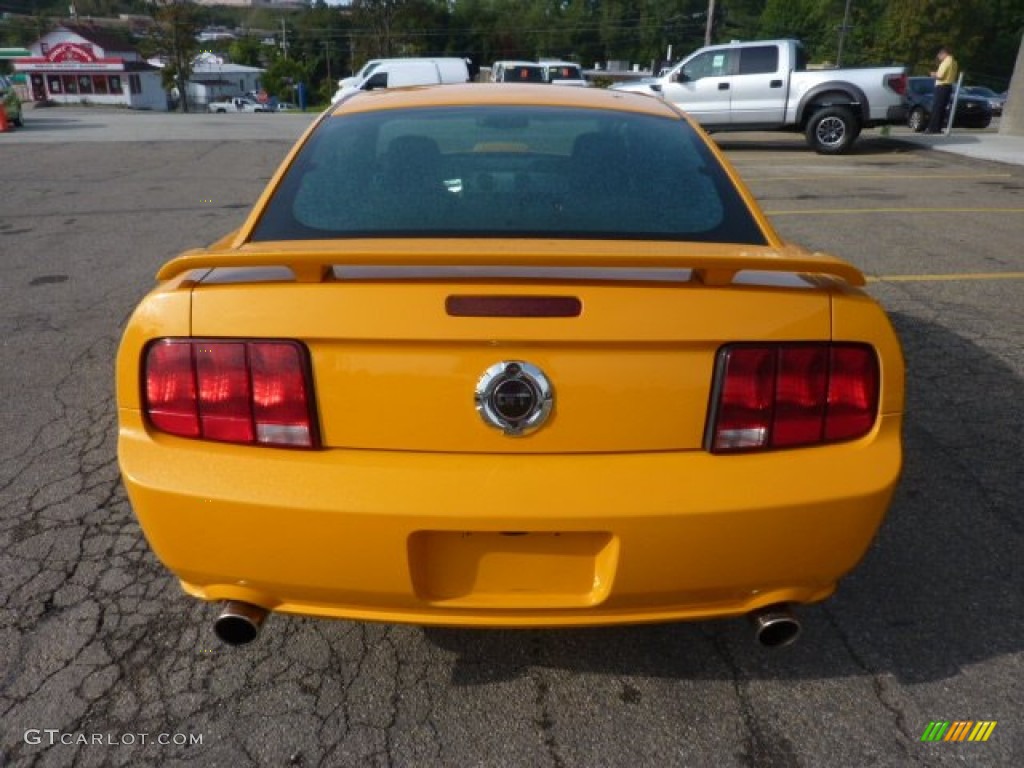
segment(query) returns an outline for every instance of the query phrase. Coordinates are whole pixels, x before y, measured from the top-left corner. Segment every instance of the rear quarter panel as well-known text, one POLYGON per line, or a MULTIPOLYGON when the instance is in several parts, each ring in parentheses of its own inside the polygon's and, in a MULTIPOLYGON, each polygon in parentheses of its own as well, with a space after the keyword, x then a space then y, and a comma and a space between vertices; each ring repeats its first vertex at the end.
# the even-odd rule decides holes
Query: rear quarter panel
MULTIPOLYGON (((890 108, 900 106, 902 97, 884 86, 885 78, 890 75, 900 75, 904 70, 900 67, 873 67, 869 68, 792 72, 791 79, 789 114, 786 122, 801 123, 808 115, 808 109, 826 94, 846 94, 850 99, 850 103, 857 102, 861 111, 862 119, 866 121, 885 120, 890 108)), ((829 103, 840 103, 830 98, 829 103)))

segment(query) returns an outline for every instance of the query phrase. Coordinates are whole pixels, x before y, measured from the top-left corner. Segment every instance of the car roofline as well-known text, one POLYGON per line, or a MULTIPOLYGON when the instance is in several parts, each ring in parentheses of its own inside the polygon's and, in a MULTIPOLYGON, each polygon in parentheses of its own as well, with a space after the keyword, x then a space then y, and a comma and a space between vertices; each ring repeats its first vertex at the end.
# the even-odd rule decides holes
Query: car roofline
POLYGON ((332 116, 389 110, 437 107, 454 107, 507 106, 593 109, 639 113, 681 120, 687 119, 681 112, 662 100, 647 95, 603 89, 551 89, 547 83, 522 84, 518 83, 466 83, 380 89, 358 94, 358 98, 343 100, 327 110, 332 116))

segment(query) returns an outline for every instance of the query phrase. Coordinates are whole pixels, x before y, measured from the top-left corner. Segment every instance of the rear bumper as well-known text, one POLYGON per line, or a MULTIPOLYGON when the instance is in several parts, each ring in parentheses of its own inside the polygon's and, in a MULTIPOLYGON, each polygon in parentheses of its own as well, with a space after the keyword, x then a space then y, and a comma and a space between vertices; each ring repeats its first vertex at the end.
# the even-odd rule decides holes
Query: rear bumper
POLYGON ((342 451, 303 452, 219 445, 149 434, 136 411, 120 411, 119 459, 129 496, 151 547, 191 595, 208 600, 239 599, 276 611, 329 617, 466 626, 563 626, 664 621, 740 615, 777 602, 812 602, 826 598, 865 554, 887 510, 901 467, 900 417, 882 417, 876 431, 861 441, 821 448, 756 455, 717 457, 700 452, 575 455, 499 455, 342 451))

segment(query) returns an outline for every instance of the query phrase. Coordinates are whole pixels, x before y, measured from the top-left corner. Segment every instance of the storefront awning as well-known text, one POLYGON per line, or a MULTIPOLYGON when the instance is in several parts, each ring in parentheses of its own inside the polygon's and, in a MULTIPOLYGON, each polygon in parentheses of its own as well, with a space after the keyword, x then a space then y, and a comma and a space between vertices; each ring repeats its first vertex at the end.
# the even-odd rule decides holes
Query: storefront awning
POLYGON ((0 47, 0 59, 12 59, 30 57, 31 53, 28 49, 20 48, 6 48, 0 47))

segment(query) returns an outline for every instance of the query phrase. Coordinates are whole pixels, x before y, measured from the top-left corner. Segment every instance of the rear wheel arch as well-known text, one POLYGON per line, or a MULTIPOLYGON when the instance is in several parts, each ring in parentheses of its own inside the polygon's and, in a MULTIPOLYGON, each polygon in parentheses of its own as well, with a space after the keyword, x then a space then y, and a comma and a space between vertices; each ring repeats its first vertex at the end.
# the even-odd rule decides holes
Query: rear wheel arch
POLYGON ((848 83, 823 83, 809 91, 802 97, 798 109, 798 123, 801 129, 806 129, 807 124, 818 111, 825 108, 837 106, 847 107, 856 118, 862 123, 868 121, 870 117, 870 106, 866 95, 858 88, 848 83))

